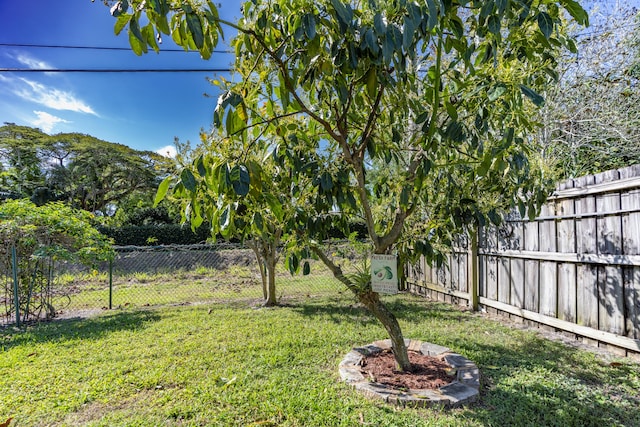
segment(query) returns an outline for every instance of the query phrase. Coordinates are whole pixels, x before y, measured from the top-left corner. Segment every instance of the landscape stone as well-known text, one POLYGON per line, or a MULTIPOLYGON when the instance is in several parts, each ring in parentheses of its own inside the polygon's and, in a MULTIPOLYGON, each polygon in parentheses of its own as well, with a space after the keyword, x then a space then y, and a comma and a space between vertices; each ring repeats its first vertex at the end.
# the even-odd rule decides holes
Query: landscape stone
POLYGON ((355 348, 344 357, 339 366, 339 372, 342 379, 369 398, 381 399, 385 402, 399 406, 423 407, 428 406, 458 406, 475 401, 479 397, 480 379, 480 371, 473 362, 459 354, 451 353, 448 348, 431 343, 405 339, 405 343, 410 350, 419 351, 424 355, 436 357, 441 356, 457 374, 457 379, 446 385, 436 390, 423 389, 417 390, 402 390, 371 381, 362 374, 361 367, 363 358, 391 348, 391 340, 379 340, 364 346, 355 348))

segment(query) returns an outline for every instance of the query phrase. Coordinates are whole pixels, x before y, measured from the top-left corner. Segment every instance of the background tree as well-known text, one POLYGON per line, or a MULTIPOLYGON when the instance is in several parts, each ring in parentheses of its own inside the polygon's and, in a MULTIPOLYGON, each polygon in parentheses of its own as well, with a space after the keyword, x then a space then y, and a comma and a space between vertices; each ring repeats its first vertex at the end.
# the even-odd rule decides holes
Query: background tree
POLYGON ((3 167, 0 173, 0 186, 4 189, 19 195, 29 197, 33 195, 36 189, 45 185, 45 177, 42 169, 38 151, 39 147, 44 144, 48 136, 39 130, 25 126, 19 126, 12 123, 5 123, 0 129, 0 161, 3 167))
POLYGON ((560 56, 559 83, 549 88, 546 94, 547 102, 543 110, 544 125, 541 135, 546 157, 555 163, 555 172, 559 178, 571 178, 627 166, 640 162, 640 76, 638 62, 640 57, 637 9, 617 3, 591 2, 591 27, 586 31, 574 29, 579 51, 571 53, 560 56))
POLYGON ((21 197, 29 197, 39 205, 51 200, 61 200, 73 207, 93 212, 112 213, 120 208, 130 211, 126 215, 120 214, 117 218, 121 224, 138 209, 151 207, 157 186, 170 170, 172 161, 154 152, 136 150, 121 144, 107 142, 86 134, 66 133, 48 135, 37 129, 8 123, 0 128, 0 162, 3 166, 0 175, 0 187, 21 197))
MULTIPOLYGON (((517 204, 522 212, 534 212, 545 198, 544 178, 529 160, 533 148, 529 140, 537 125, 531 118, 544 99, 538 94, 555 74, 555 59, 562 47, 576 48, 562 31, 565 10, 580 24, 587 24, 587 14, 574 0, 510 1, 392 1, 346 2, 339 0, 309 1, 253 1, 243 4, 243 16, 238 23, 224 22, 239 34, 233 41, 240 80, 226 83, 214 115, 214 124, 248 148, 261 136, 283 133, 282 120, 294 116, 308 123, 307 129, 288 132, 299 138, 303 134, 316 136, 314 151, 331 153, 316 182, 316 218, 296 223, 295 230, 310 248, 380 321, 389 334, 396 360, 401 370, 411 369, 400 325, 364 276, 346 275, 317 242, 325 233, 329 215, 364 218, 372 253, 385 254, 411 249, 433 261, 437 243, 450 244, 448 236, 470 223, 483 223, 488 218, 498 219, 499 210, 517 204), (391 174, 383 181, 371 182, 368 173, 372 161, 388 162, 391 174), (425 233, 417 236, 407 229, 421 220, 425 233)), ((111 11, 117 16, 116 33, 128 25, 132 48, 139 54, 149 46, 155 49, 153 29, 172 34, 173 40, 187 48, 197 48, 207 58, 217 42, 221 22, 212 2, 196 5, 170 1, 143 2, 134 0, 118 2, 111 11), (140 30, 139 20, 144 11, 150 22, 140 30), (170 28, 166 15, 172 15, 170 28)), ((205 185, 217 169, 205 165, 198 181, 187 186, 205 185)))
MULTIPOLYGON (((56 313, 53 288, 53 263, 57 261, 79 262, 88 265, 93 265, 99 261, 111 259, 114 254, 110 241, 95 229, 93 215, 87 212, 73 209, 59 202, 49 203, 43 206, 37 206, 27 199, 4 201, 0 206, 0 260, 4 263, 11 263, 12 257, 11 252, 14 247, 18 262, 17 266, 19 309, 25 319, 32 317, 54 317, 56 313)), ((12 265, 0 265, 0 271, 12 272, 12 265)), ((7 315, 16 306, 7 301, 7 315)), ((10 290, 6 295, 14 295, 10 290)))

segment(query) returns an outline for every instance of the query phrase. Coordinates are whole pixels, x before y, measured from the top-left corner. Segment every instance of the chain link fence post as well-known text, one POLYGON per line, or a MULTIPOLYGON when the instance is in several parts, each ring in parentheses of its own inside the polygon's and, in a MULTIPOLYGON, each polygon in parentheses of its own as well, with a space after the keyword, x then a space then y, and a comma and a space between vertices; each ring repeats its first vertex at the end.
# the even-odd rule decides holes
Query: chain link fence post
POLYGON ((14 293, 15 315, 16 326, 20 327, 20 309, 19 292, 17 256, 15 244, 13 244, 11 249, 12 259, 13 286, 14 293))
POLYGON ((113 261, 111 258, 109 261, 108 273, 109 281, 109 302, 108 307, 110 311, 112 308, 113 286, 113 261))

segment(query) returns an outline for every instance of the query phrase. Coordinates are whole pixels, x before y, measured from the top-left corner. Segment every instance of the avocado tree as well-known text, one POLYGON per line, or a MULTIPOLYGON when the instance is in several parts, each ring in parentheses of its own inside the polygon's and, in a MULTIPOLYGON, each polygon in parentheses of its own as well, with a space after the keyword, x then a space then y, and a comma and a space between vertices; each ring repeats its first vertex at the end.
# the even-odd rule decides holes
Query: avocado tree
MULTIPOLYGON (((371 253, 424 255, 431 262, 441 258, 437 248, 450 246, 452 234, 470 224, 498 221, 502 210, 516 205, 522 213, 535 212, 546 197, 544 173, 532 159, 536 150, 531 136, 537 128, 536 111, 544 102, 541 89, 556 77, 556 59, 562 49, 575 49, 575 43, 563 33, 565 20, 573 18, 580 26, 588 24, 588 15, 575 0, 398 0, 392 1, 292 0, 255 0, 244 2, 239 22, 221 21, 212 2, 122 0, 113 6, 117 32, 127 27, 133 50, 140 54, 149 47, 157 49, 153 32, 171 33, 173 40, 187 49, 198 49, 207 59, 225 24, 238 34, 232 42, 239 78, 225 84, 214 115, 214 125, 250 149, 259 137, 287 132, 297 137, 316 132, 317 151, 332 153, 318 170, 320 177, 316 182, 314 219, 302 216, 294 229, 313 251, 385 327, 391 339, 393 352, 400 369, 412 369, 399 323, 363 275, 346 275, 317 242, 327 231, 326 218, 356 216, 365 221, 371 253), (308 127, 289 131, 281 122, 291 116, 308 123, 308 127), (370 173, 374 164, 386 164, 385 173, 370 173), (146 26, 140 28, 141 14, 146 13, 146 26)), ((196 185, 214 176, 217 169, 204 167, 196 185)))
POLYGON ((189 222, 193 229, 205 222, 210 225, 212 237, 221 236, 226 239, 238 238, 253 250, 260 271, 265 306, 276 306, 276 268, 282 252, 282 245, 289 254, 287 265, 292 274, 302 268, 304 273, 310 272, 307 260, 300 265, 300 257, 289 249, 295 248, 296 235, 292 232, 303 214, 308 216, 309 195, 313 193, 314 181, 308 177, 315 176, 321 156, 314 149, 313 138, 298 127, 307 123, 288 119, 286 123, 286 129, 297 132, 274 134, 271 139, 262 137, 253 141, 250 149, 234 138, 227 138, 215 133, 203 139, 202 144, 192 151, 188 148, 179 152, 176 172, 166 177, 159 187, 155 203, 160 203, 171 189, 171 196, 182 203, 183 221, 189 222))

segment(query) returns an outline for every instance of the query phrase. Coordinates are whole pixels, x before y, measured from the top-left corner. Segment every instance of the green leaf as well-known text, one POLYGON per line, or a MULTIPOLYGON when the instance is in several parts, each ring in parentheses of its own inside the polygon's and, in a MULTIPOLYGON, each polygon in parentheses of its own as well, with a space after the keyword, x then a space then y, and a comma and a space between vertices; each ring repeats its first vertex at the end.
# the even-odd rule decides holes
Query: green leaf
POLYGON ((374 67, 371 67, 367 73, 366 78, 366 84, 367 92, 370 98, 374 98, 376 96, 377 90, 377 75, 376 71, 374 67))
POLYGON ((316 34, 316 24, 315 19, 313 14, 308 13, 303 15, 302 19, 303 29, 304 27, 304 32, 308 39, 311 40, 315 38, 316 34))
POLYGON ((409 16, 405 16, 404 20, 402 45, 406 52, 410 47, 413 42, 414 34, 416 29, 413 23, 413 21, 409 16))
POLYGON ((505 93, 507 88, 504 84, 499 84, 495 86, 494 86, 489 90, 488 95, 488 100, 492 102, 496 100, 505 93))
POLYGON ((509 0, 495 0, 496 5, 498 9, 498 13, 502 16, 505 11, 508 4, 509 0))
POLYGON ((385 64, 388 65, 392 62, 395 47, 391 31, 387 31, 387 33, 383 40, 382 45, 382 51, 385 64))
POLYGON ((203 222, 204 221, 202 217, 198 211, 199 211, 199 208, 196 212, 196 215, 191 218, 191 221, 190 219, 192 229, 198 228, 203 222))
POLYGON ((198 173, 201 177, 206 177, 206 174, 207 170, 205 165, 203 155, 199 156, 196 162, 196 166, 198 173))
POLYGON ((200 18, 195 12, 186 13, 186 20, 189 31, 191 35, 196 46, 199 50, 203 48, 204 44, 204 37, 202 25, 200 18))
POLYGON ((130 34, 133 34, 140 42, 144 42, 145 41, 140 29, 138 20, 134 17, 134 18, 130 20, 129 27, 130 34))
POLYGON ((188 169, 184 169, 181 173, 181 181, 184 186, 188 191, 192 192, 196 190, 196 181, 194 176, 192 172, 188 169))
POLYGON ((159 52, 159 47, 156 41, 154 28, 153 25, 149 24, 142 28, 141 32, 147 44, 148 45, 152 47, 155 52, 159 52))
POLYGON ((145 51, 145 49, 143 49, 143 45, 137 37, 136 38, 130 30, 129 33, 129 42, 132 49, 135 54, 139 56, 143 54, 145 51))
POLYGON ((255 212, 254 217, 254 223, 256 227, 259 231, 263 231, 264 227, 264 223, 263 218, 260 212, 255 212))
POLYGON ((171 33, 169 25, 167 18, 167 16, 163 14, 155 16, 154 17, 154 22, 158 30, 164 34, 168 35, 171 33))
POLYGON ((138 22, 135 17, 130 20, 129 25, 129 41, 132 48, 135 54, 139 56, 147 52, 147 45, 142 36, 139 26, 138 22))
POLYGON ((372 54, 375 58, 379 55, 380 49, 377 38, 373 30, 369 29, 367 29, 365 33, 365 41, 368 49, 372 54))
POLYGON ((231 214, 232 210, 230 205, 227 205, 220 216, 219 222, 221 230, 224 230, 228 228, 231 222, 231 214))
POLYGON ((278 198, 273 195, 269 193, 264 193, 263 196, 269 207, 271 211, 278 220, 281 222, 284 216, 283 214, 282 205, 278 199, 278 198))
POLYGON ((117 17, 116 23, 114 27, 114 34, 119 35, 124 28, 129 22, 133 16, 134 15, 128 14, 123 14, 117 17))
MULTIPOLYGON (((458 16, 454 16, 449 19, 451 29, 457 38, 462 38, 464 34, 464 26, 461 20, 458 16)), ((499 20, 498 18, 498 22, 499 24, 499 20)))
POLYGON ((485 18, 489 16, 493 11, 495 6, 495 4, 493 0, 485 0, 484 4, 483 5, 480 10, 480 15, 478 15, 482 18, 485 18))
POLYGON ((168 176, 161 182, 156 193, 156 195, 154 201, 154 207, 158 207, 157 206, 164 198, 165 197, 173 177, 172 176, 168 176))
POLYGON ((374 28, 377 36, 382 37, 386 34, 386 24, 385 24, 382 16, 380 13, 376 13, 374 17, 374 28))
POLYGON ((579 3, 573 0, 560 0, 561 5, 565 8, 570 15, 575 19, 577 23, 581 25, 588 26, 589 24, 589 19, 588 14, 582 7, 579 3))
POLYGON ((323 172, 320 178, 320 185, 321 189, 325 192, 330 192, 333 187, 333 183, 331 175, 327 172, 323 172))
POLYGON ((411 193, 411 186, 407 185, 404 185, 402 189, 400 196, 400 204, 403 208, 407 208, 409 206, 409 202, 411 193))
POLYGON ((542 106, 544 103, 544 98, 532 89, 524 85, 520 85, 520 88, 523 94, 529 98, 536 106, 542 106))
POLYGON ((487 23, 487 27, 490 32, 494 34, 498 35, 500 34, 501 26, 501 22, 499 17, 495 15, 492 15, 488 18, 487 23))
POLYGON ((435 5, 435 0, 427 0, 428 12, 428 16, 427 27, 430 32, 437 24, 438 16, 438 11, 436 3, 435 5))
POLYGON ((303 275, 309 275, 310 273, 310 265, 308 261, 305 261, 303 265, 303 275))
POLYGON ((415 121, 418 124, 425 122, 429 116, 429 111, 425 110, 418 114, 415 121))
POLYGON ((540 12, 537 17, 538 25, 545 38, 549 39, 553 31, 554 24, 552 18, 545 12, 540 12))
POLYGON ((340 0, 331 0, 332 5, 337 14, 338 19, 343 25, 348 27, 351 26, 353 18, 353 11, 349 5, 344 3, 340 0))
POLYGON ((447 127, 445 133, 449 139, 455 142, 460 142, 464 141, 466 137, 463 126, 458 122, 452 120, 447 127))
POLYGON ((299 260, 298 256, 294 253, 287 258, 287 266, 289 270, 292 275, 296 273, 298 271, 299 267, 299 260))
POLYGON ((232 168, 231 173, 231 178, 232 186, 236 194, 242 196, 246 196, 249 192, 250 177, 249 173, 247 169, 244 165, 237 165, 232 168))

